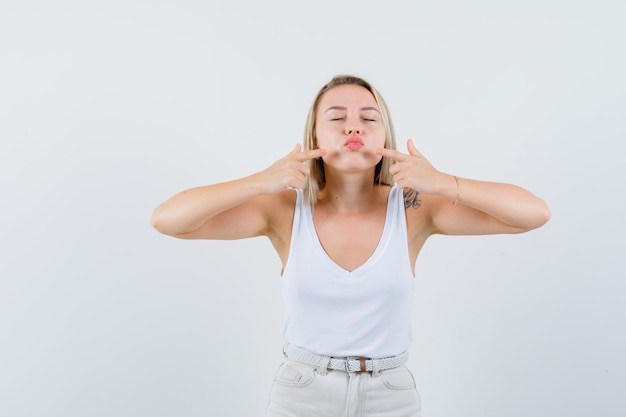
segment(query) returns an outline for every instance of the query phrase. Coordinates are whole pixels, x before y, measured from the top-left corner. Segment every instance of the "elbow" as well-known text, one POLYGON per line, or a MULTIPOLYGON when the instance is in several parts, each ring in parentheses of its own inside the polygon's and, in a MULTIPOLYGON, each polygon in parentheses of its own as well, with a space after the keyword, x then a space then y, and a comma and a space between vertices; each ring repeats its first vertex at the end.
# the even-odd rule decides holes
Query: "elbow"
POLYGON ((172 232, 171 221, 168 221, 167 217, 163 211, 163 210, 157 207, 152 214, 150 221, 152 227, 162 234, 170 235, 174 234, 172 232))
POLYGON ((551 211, 547 205, 547 204, 544 203, 544 207, 542 221, 541 225, 543 225, 547 223, 551 218, 551 211))
POLYGON ((158 208, 152 213, 150 220, 150 222, 151 226, 159 232, 164 234, 164 228, 162 216, 160 214, 158 208))
POLYGON ((538 216, 539 224, 537 227, 543 226, 545 224, 551 219, 551 211, 547 204, 542 200, 540 200, 540 203, 538 209, 538 216))
POLYGON ((181 224, 181 217, 178 212, 170 208, 164 208, 160 206, 154 210, 150 220, 152 227, 162 234, 178 238, 184 238, 185 234, 193 230, 188 230, 184 229, 185 224, 181 224))
POLYGON ((536 209, 535 208, 533 219, 528 226, 526 232, 541 227, 547 223, 551 218, 551 212, 549 208, 546 203, 542 200, 540 200, 540 205, 539 203, 536 209))

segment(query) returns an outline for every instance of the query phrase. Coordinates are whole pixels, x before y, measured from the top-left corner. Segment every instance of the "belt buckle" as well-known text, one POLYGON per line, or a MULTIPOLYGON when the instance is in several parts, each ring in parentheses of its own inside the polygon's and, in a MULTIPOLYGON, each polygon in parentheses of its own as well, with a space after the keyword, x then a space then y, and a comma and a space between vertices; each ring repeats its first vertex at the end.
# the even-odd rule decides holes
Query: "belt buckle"
POLYGON ((363 373, 367 372, 366 361, 367 359, 363 357, 359 357, 361 358, 358 358, 360 366, 360 372, 363 373))
POLYGON ((350 373, 351 372, 359 373, 363 373, 367 372, 367 369, 366 364, 367 358, 361 357, 358 357, 354 358, 346 358, 345 363, 344 361, 346 372, 350 373), (357 370, 352 370, 350 367, 350 361, 358 361, 359 363, 359 369, 357 370))

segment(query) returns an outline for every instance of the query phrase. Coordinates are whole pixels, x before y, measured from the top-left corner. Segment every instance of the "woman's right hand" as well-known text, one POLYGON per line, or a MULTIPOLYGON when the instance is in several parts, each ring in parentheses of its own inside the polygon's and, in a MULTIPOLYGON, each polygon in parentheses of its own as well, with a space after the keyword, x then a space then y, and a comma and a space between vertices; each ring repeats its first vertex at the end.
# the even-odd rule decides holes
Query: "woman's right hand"
POLYGON ((297 144, 291 152, 276 162, 266 169, 258 173, 259 178, 266 187, 266 193, 277 193, 289 189, 297 189, 303 187, 310 172, 310 166, 309 162, 325 155, 325 150, 321 149, 317 149, 301 152, 301 145, 297 144))

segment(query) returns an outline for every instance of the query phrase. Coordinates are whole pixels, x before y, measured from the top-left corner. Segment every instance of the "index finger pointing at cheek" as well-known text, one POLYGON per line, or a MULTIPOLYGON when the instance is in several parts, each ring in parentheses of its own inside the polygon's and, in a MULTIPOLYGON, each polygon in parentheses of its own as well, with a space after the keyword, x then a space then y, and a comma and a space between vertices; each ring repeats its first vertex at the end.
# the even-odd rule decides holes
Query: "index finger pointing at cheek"
POLYGON ((325 155, 326 151, 323 149, 314 149, 298 154, 297 157, 298 161, 303 162, 307 161, 308 160, 316 159, 325 155))
POLYGON ((381 148, 377 150, 378 154, 383 156, 384 157, 388 157, 392 159, 397 162, 401 162, 405 160, 407 157, 407 155, 400 152, 396 150, 384 148, 381 148))

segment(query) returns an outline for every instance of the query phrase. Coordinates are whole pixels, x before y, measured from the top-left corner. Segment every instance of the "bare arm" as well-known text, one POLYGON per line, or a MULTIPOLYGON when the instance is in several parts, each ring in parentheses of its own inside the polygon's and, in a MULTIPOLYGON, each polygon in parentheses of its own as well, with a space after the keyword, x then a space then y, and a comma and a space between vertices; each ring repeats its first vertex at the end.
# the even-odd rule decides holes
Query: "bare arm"
POLYGON ((458 178, 458 203, 454 206, 450 201, 457 201, 457 185, 453 177, 446 174, 448 183, 453 185, 443 186, 439 199, 433 198, 433 206, 432 219, 433 233, 448 234, 481 234, 504 233, 522 233, 540 227, 550 219, 550 211, 544 201, 521 187, 509 184, 489 182, 458 178))
POLYGON ((389 168, 399 188, 410 188, 424 194, 424 198, 428 203, 430 213, 432 233, 455 234, 521 233, 539 227, 549 220, 550 212, 545 202, 525 189, 514 185, 458 178, 458 187, 455 177, 436 170, 418 151, 410 139, 408 145, 409 155, 396 151, 385 149, 379 151, 383 155, 391 158, 398 162, 389 168), (456 200, 456 205, 451 204, 456 200))
POLYGON ((309 166, 305 162, 323 155, 324 151, 318 149, 300 153, 300 144, 294 150, 265 170, 237 180, 185 190, 175 195, 156 208, 151 219, 152 224, 159 232, 176 237, 194 239, 198 238, 209 239, 237 239, 262 235, 268 233, 272 204, 279 200, 276 193, 292 188, 301 188, 309 172, 309 166))

